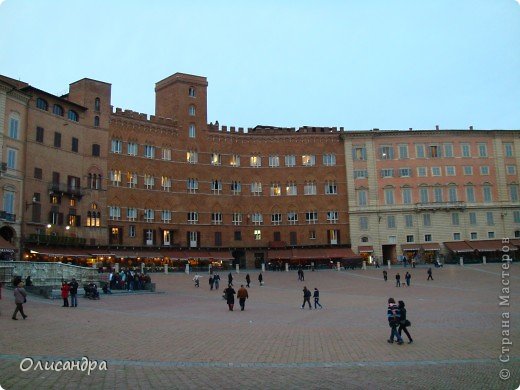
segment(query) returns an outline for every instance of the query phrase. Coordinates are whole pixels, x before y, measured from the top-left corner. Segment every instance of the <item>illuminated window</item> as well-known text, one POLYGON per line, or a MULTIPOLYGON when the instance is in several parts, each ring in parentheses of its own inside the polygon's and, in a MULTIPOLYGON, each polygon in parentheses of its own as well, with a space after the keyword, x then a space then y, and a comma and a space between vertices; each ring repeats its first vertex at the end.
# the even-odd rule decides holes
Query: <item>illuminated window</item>
POLYGON ((254 232, 254 236, 255 240, 261 240, 261 230, 257 229, 255 229, 254 232))
POLYGON ((162 176, 161 179, 161 185, 163 190, 169 192, 171 188, 171 180, 170 178, 166 176, 162 176))
POLYGON ((113 186, 120 186, 121 182, 121 171, 119 170, 113 170, 111 171, 110 172, 110 179, 111 181, 113 186))
POLYGON ((280 196, 281 194, 281 187, 279 183, 271 183, 270 191, 270 195, 273 196, 280 196))
POLYGON ((240 156, 238 155, 232 155, 230 159, 230 165, 234 167, 239 167, 240 165, 240 156))
POLYGON ((251 156, 250 159, 250 166, 253 167, 261 167, 261 157, 259 156, 251 156))
POLYGON ((302 155, 302 165, 305 166, 314 166, 315 164, 315 156, 313 155, 302 155))
POLYGON ((291 181, 287 183, 286 188, 286 195, 291 196, 296 196, 297 194, 297 186, 295 182, 293 181, 291 181))
POLYGON ((211 156, 211 164, 215 166, 217 166, 221 165, 221 154, 217 153, 212 153, 211 156))
POLYGON ((198 161, 198 157, 197 152, 192 151, 188 151, 187 154, 187 162, 191 164, 196 164, 198 161))

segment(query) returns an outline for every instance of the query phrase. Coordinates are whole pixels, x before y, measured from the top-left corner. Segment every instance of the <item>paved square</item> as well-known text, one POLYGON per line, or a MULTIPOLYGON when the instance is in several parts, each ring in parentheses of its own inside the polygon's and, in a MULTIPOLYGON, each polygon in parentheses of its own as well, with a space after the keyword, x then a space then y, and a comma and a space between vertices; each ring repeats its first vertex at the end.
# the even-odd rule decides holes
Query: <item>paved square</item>
MULTIPOLYGON (((61 308, 61 301, 30 296, 26 305, 27 320, 10 320, 14 307, 12 291, 4 289, 0 303, 0 385, 5 389, 98 389, 105 388, 128 389, 343 389, 411 388, 416 389, 516 389, 520 384, 520 295, 520 274, 515 263, 504 283, 510 283, 510 307, 499 305, 503 281, 499 264, 447 267, 433 270, 434 281, 427 281, 426 268, 407 269, 412 273, 411 288, 395 287, 395 272, 404 276, 405 268, 391 268, 387 283, 382 280, 382 269, 305 272, 305 282, 298 281, 296 272, 264 272, 265 286, 258 286, 258 270, 250 271, 252 282, 245 311, 229 311, 222 297, 222 283, 219 291, 209 291, 208 275, 203 276, 200 288, 194 288, 191 274, 151 274, 159 293, 104 295, 98 302, 80 298, 78 308, 61 308), (406 302, 414 344, 399 345, 386 343, 390 331, 386 319, 386 302, 389 296, 406 302), (60 371, 35 370, 36 363, 78 360, 85 356, 91 361, 106 361, 107 370, 94 369, 89 375, 82 370, 60 371), (300 310, 303 285, 320 288, 323 310, 300 310), (509 361, 501 364, 502 332, 510 329, 509 361), (20 371, 20 362, 27 357, 34 359, 34 367, 24 372, 20 371), (502 313, 510 313, 508 327, 502 327, 502 313), (500 371, 508 370, 511 376, 507 381, 499 378, 500 371)), ((245 282, 245 270, 237 274, 233 272, 235 289, 245 282)), ((227 273, 220 273, 222 282, 227 281, 227 273)))

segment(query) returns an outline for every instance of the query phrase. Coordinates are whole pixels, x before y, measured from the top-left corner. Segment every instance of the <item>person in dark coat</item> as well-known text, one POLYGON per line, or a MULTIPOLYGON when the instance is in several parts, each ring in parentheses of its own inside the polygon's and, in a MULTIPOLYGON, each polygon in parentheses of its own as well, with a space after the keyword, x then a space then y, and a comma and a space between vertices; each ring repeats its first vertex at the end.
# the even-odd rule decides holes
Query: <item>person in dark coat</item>
POLYGON ((383 275, 385 283, 387 280, 387 271, 385 270, 383 270, 383 275))
POLYGON ((396 287, 401 287, 401 285, 400 278, 401 278, 399 273, 397 273, 395 277, 396 279, 396 287))
POLYGON ((228 275, 228 286, 233 286, 233 277, 231 271, 228 275))
POLYGON ((263 276, 261 272, 260 273, 258 277, 259 283, 261 287, 263 284, 263 276))
POLYGON ((323 308, 321 304, 319 302, 319 298, 320 294, 318 289, 316 288, 314 288, 314 295, 313 293, 314 301, 314 306, 316 310, 318 305, 319 306, 321 310, 323 308))
POLYGON ((251 282, 250 276, 248 273, 246 276, 246 287, 248 287, 249 289, 250 285, 250 280, 251 282))
POLYGON ((410 345, 413 341, 413 340, 407 328, 411 323, 407 319, 407 312, 406 310, 404 301, 399 301, 398 304, 399 309, 400 313, 400 323, 398 331, 398 332, 401 337, 402 331, 404 331, 408 338, 408 342, 410 345))
POLYGON ((409 288, 410 285, 411 279, 411 274, 408 272, 406 272, 405 277, 406 284, 409 288))
POLYGON ((213 275, 210 275, 209 280, 209 281, 210 290, 214 290, 213 289, 214 282, 213 275))
POLYGON ((248 300, 248 292, 244 285, 241 285, 241 286, 237 293, 237 298, 239 299, 239 303, 241 308, 241 311, 244 311, 245 307, 245 302, 247 298, 248 300))
POLYGON ((389 298, 388 300, 387 317, 389 325, 391 328, 391 333, 390 337, 387 341, 390 343, 394 343, 394 337, 396 338, 399 345, 403 344, 403 341, 396 328, 400 325, 400 312, 399 308, 396 304, 394 298, 389 298))
POLYGON ((13 320, 17 320, 17 313, 20 312, 24 320, 25 319, 29 316, 26 316, 23 310, 23 305, 26 301, 26 298, 27 294, 24 288, 23 289, 24 285, 21 281, 17 284, 17 286, 14 290, 14 294, 16 307, 12 317, 13 320))
POLYGON ((427 280, 433 280, 432 274, 432 270, 431 267, 429 267, 427 272, 428 276, 427 280))
POLYGON ((233 285, 229 285, 226 289, 225 291, 226 295, 226 301, 228 305, 230 311, 233 311, 234 303, 234 296, 236 292, 235 291, 232 286, 233 285))
POLYGON ((77 307, 77 300, 78 284, 75 278, 72 278, 71 282, 69 283, 70 291, 70 295, 71 299, 70 306, 73 307, 77 307))
POLYGON ((311 294, 310 290, 308 290, 306 286, 304 286, 303 291, 303 303, 301 307, 301 309, 304 309, 306 303, 308 303, 309 309, 313 309, 312 308, 310 301, 311 294))

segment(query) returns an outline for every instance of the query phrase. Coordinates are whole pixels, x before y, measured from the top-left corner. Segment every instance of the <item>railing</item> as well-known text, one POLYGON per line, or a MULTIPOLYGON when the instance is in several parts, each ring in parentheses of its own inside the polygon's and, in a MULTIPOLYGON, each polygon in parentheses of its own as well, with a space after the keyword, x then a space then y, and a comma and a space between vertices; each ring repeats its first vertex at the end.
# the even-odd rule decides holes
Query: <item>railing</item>
POLYGON ((81 188, 73 186, 63 183, 51 183, 48 188, 49 192, 61 193, 70 195, 81 198, 84 194, 81 188))
POLYGON ((16 215, 12 213, 9 213, 5 211, 0 211, 0 220, 3 220, 11 222, 15 222, 16 220, 16 215))
POLYGON ((30 243, 42 244, 53 245, 59 245, 72 246, 85 245, 86 243, 86 238, 64 236, 60 235, 45 235, 31 234, 26 238, 25 242, 30 243))
POLYGON ((417 211, 428 210, 433 210, 431 211, 440 210, 450 210, 455 209, 464 210, 466 207, 465 202, 459 201, 454 202, 427 202, 415 203, 415 207, 417 211))

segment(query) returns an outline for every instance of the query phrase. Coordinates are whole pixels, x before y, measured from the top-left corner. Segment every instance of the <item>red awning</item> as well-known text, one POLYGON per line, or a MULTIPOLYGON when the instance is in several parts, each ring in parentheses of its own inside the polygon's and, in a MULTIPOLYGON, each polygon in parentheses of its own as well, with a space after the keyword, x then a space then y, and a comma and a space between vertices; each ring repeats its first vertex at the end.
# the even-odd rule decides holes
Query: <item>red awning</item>
POLYGON ((361 252, 368 253, 372 253, 373 251, 373 246, 371 245, 368 245, 364 246, 358 246, 358 252, 361 253, 361 252))
POLYGON ((444 242, 444 244, 450 251, 458 253, 469 253, 474 251, 474 249, 465 241, 456 241, 454 242, 444 242))
POLYGON ((171 259, 187 259, 185 252, 181 251, 168 251, 164 253, 165 258, 166 257, 168 257, 171 259))
POLYGON ((293 256, 292 249, 284 249, 280 250, 269 250, 268 252, 268 256, 267 256, 269 260, 289 260, 293 258, 293 256))
POLYGON ((145 258, 159 258, 164 256, 159 252, 145 251, 137 250, 135 251, 114 251, 114 256, 118 258, 124 258, 135 259, 140 258, 138 259, 145 258))
POLYGON ((184 251, 184 258, 191 259, 208 259, 212 257, 208 251, 197 250, 194 250, 190 251, 184 251))
POLYGON ((355 253, 349 248, 343 248, 340 247, 336 248, 298 248, 293 250, 293 258, 300 259, 322 259, 354 259, 361 258, 361 256, 355 253))
POLYGON ((510 251, 519 249, 517 247, 511 244, 505 244, 501 242, 503 241, 499 239, 497 240, 489 240, 467 241, 467 242, 474 250, 478 250, 480 252, 493 252, 497 251, 501 252, 504 251, 504 246, 508 247, 510 251))
POLYGON ((211 251, 209 252, 210 258, 217 260, 233 260, 234 258, 229 251, 221 251, 223 252, 217 251, 211 251))
POLYGON ((401 247, 402 251, 418 251, 421 249, 421 245, 419 244, 401 244, 401 247))
POLYGON ((437 243, 433 243, 429 242, 431 243, 422 243, 421 246, 423 250, 428 251, 440 251, 441 249, 439 244, 437 243))

